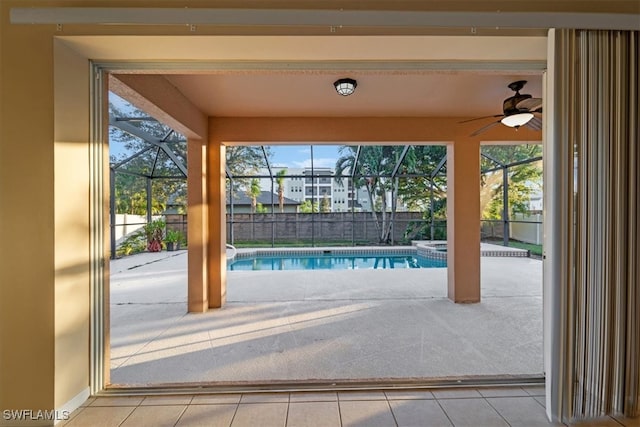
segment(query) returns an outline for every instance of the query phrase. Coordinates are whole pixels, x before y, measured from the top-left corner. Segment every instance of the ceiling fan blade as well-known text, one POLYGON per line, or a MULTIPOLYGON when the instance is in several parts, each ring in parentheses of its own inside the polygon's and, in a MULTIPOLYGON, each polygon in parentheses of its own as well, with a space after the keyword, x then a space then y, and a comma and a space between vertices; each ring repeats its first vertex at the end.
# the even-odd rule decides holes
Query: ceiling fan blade
POLYGON ((542 122, 540 118, 536 117, 534 117, 528 122, 524 125, 534 130, 538 131, 542 129, 542 122))
POLYGON ((534 110, 541 108, 542 104, 542 99, 540 98, 529 98, 521 101, 516 104, 516 108, 520 110, 524 109, 529 111, 534 110))
POLYGON ((485 116, 473 118, 458 122, 459 123, 465 123, 477 120, 489 118, 501 117, 504 115, 502 114, 497 114, 495 115, 485 116))
POLYGON ((502 122, 499 120, 497 120, 497 121, 489 123, 489 124, 477 130, 470 135, 472 136, 476 136, 483 132, 500 123, 502 122))

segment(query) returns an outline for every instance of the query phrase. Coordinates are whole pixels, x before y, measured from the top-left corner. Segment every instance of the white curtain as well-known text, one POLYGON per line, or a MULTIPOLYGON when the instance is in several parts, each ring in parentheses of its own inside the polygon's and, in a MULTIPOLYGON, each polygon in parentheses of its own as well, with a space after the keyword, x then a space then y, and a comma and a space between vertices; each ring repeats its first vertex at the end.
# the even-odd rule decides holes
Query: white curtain
POLYGON ((639 31, 556 30, 552 39, 553 56, 551 129, 548 135, 554 159, 549 166, 555 168, 551 175, 558 190, 550 214, 556 224, 549 229, 550 253, 553 257, 551 280, 553 337, 551 347, 553 371, 551 413, 564 421, 620 413, 629 416, 639 416, 640 350, 640 193, 639 31))

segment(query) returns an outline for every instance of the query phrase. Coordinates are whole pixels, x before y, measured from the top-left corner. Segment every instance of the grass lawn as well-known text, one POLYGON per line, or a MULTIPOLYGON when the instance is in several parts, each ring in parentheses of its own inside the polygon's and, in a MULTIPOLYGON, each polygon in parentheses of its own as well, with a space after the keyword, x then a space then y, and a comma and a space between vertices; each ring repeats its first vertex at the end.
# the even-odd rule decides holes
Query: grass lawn
POLYGON ((511 240, 508 246, 522 249, 529 250, 532 255, 542 256, 543 247, 540 245, 533 244, 516 241, 511 240))
MULTIPOLYGON (((527 250, 533 255, 541 257, 543 248, 542 245, 531 244, 514 240, 509 240, 509 247, 517 248, 527 250)), ((503 241, 501 240, 488 239, 483 241, 494 244, 503 246, 503 241)))

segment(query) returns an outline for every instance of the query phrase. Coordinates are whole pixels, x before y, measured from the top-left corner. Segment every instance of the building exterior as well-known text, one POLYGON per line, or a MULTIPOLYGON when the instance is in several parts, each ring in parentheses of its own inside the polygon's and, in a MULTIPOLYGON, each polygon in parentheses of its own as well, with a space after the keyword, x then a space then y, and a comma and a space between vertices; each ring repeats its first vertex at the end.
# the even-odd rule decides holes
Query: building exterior
MULTIPOLYGON (((637 417, 640 385, 638 325, 638 238, 638 195, 637 117, 639 2, 528 2, 500 1, 473 5, 469 2, 333 2, 309 3, 264 1, 261 9, 217 9, 218 2, 183 1, 179 10, 168 10, 164 1, 113 1, 108 11, 91 3, 57 0, 43 3, 33 0, 0 1, 0 123, 0 409, 72 410, 109 385, 108 307, 103 294, 109 288, 106 214, 108 165, 103 142, 105 94, 110 84, 189 138, 189 243, 189 311, 196 313, 224 306, 226 296, 224 162, 224 144, 275 141, 292 144, 304 141, 387 143, 433 142, 448 145, 448 297, 455 302, 480 302, 479 217, 479 149, 482 141, 544 140, 550 191, 546 191, 545 323, 546 411, 552 420, 570 421, 576 417, 593 418, 619 409, 637 417), (202 86, 190 98, 176 88, 177 72, 193 61, 237 67, 254 64, 299 64, 298 73, 310 79, 332 67, 382 73, 389 64, 437 69, 444 61, 486 71, 486 63, 516 74, 531 62, 544 64, 547 99, 545 132, 533 135, 496 128, 481 138, 470 135, 472 127, 460 124, 459 110, 470 93, 451 110, 419 118, 404 110, 392 116, 379 110, 364 118, 343 102, 341 112, 298 110, 279 117, 250 116, 240 111, 217 115, 211 97, 197 98, 202 86), (595 162, 581 162, 581 181, 573 188, 574 142, 595 162), (596 139, 605 129, 616 129, 616 135, 596 139), (586 212, 572 203, 580 195, 586 212), (273 9, 305 7, 292 13, 273 9), (595 239, 576 239, 580 232, 595 239), (355 9, 343 14, 343 4, 355 9), (619 90, 609 97, 614 82, 619 90), (604 93, 607 99, 589 98, 604 93)), ((269 111, 278 111, 278 99, 270 97, 269 111)), ((278 86, 282 94, 297 93, 284 84, 278 86)), ((403 69, 403 80, 415 71, 403 69)))
MULTIPOLYGON (((350 178, 336 178, 332 168, 282 168, 274 167, 272 171, 274 178, 280 171, 284 170, 286 174, 283 184, 285 197, 303 203, 307 201, 321 206, 326 203, 329 207, 329 212, 351 212, 351 206, 355 206, 355 212, 370 211, 368 195, 365 188, 358 188, 352 189, 350 178)), ((260 178, 260 187, 268 192, 272 186, 271 180, 267 178, 260 178)), ((261 176, 268 175, 268 169, 262 169, 257 173, 261 176)), ((278 185, 276 177, 273 184, 274 191, 277 192, 278 185)))

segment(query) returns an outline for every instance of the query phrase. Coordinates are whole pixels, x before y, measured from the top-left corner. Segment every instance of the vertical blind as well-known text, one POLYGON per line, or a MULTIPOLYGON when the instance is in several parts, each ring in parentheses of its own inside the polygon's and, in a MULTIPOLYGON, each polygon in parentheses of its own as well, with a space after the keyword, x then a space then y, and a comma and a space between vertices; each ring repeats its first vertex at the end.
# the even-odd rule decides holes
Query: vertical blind
POLYGON ((554 237, 565 240, 553 261, 564 265, 552 286, 559 286, 560 303, 555 324, 563 328, 559 356, 563 386, 560 391, 562 404, 561 417, 567 420, 598 417, 606 414, 623 413, 628 416, 639 416, 640 348, 640 209, 639 71, 639 31, 557 30, 554 44, 556 63, 554 78, 555 98, 553 143, 561 147, 557 152, 563 157, 567 200, 563 202, 562 235, 554 237))

